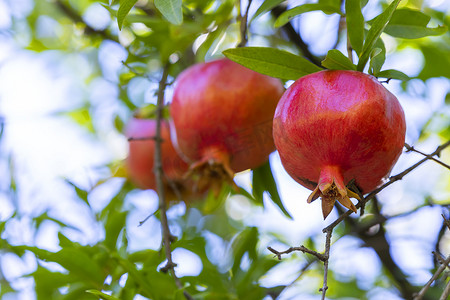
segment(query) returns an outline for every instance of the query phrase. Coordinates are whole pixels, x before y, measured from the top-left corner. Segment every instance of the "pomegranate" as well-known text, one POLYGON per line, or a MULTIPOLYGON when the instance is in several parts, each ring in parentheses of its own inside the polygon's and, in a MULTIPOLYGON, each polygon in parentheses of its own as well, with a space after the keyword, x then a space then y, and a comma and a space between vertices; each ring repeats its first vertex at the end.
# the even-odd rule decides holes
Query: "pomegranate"
MULTIPOLYGON (((154 174, 154 159, 155 143, 154 139, 156 132, 156 120, 140 118, 137 116, 131 119, 126 129, 126 135, 129 140, 129 154, 126 160, 126 167, 129 179, 137 186, 142 189, 151 189, 156 191, 156 180, 154 174)), ((172 144, 170 137, 170 130, 168 121, 162 119, 161 126, 161 136, 162 140, 161 145, 163 171, 165 176, 164 181, 166 196, 168 201, 178 199, 176 193, 179 192, 183 200, 190 200, 200 195, 191 192, 190 185, 183 177, 188 169, 188 165, 179 156, 172 144)))
POLYGON ((276 109, 273 126, 274 141, 284 167, 293 179, 305 187, 313 191, 308 199, 309 203, 321 196, 324 219, 328 216, 337 200, 345 207, 355 212, 357 207, 349 200, 349 196, 360 200, 357 194, 345 187, 353 179, 362 193, 370 192, 380 185, 388 175, 401 153, 404 144, 406 127, 404 113, 396 97, 377 81, 375 77, 357 71, 325 70, 302 77, 286 90, 276 109))
POLYGON ((275 150, 272 134, 272 124, 275 108, 284 90, 284 86, 280 80, 255 72, 227 59, 221 59, 215 61, 194 65, 184 71, 178 76, 171 106, 171 115, 176 133, 176 139, 177 145, 183 156, 191 165, 191 173, 195 174, 209 182, 215 178, 218 183, 225 179, 233 184, 232 178, 235 173, 248 169, 256 168, 268 159, 269 154, 275 150))

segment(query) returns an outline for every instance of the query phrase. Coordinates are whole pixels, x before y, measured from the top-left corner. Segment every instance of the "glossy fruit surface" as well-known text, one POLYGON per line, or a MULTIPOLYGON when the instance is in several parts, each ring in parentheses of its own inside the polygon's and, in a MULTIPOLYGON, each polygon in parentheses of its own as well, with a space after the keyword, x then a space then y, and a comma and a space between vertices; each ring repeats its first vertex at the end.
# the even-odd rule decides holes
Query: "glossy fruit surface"
MULTIPOLYGON (((131 181, 138 187, 142 189, 151 189, 156 191, 156 181, 154 173, 154 162, 156 126, 156 120, 152 119, 148 119, 132 118, 128 124, 125 133, 129 141, 129 154, 126 160, 127 173, 131 181)), ((173 200, 175 195, 168 181, 170 180, 179 189, 183 192, 188 188, 184 186, 185 183, 183 177, 188 169, 188 165, 180 157, 174 148, 171 141, 169 124, 167 120, 162 120, 161 125, 161 139, 162 165, 165 178, 164 183, 168 200, 173 200)), ((189 196, 185 194, 182 196, 189 196)))
POLYGON ((177 138, 177 145, 187 161, 192 164, 192 169, 209 169, 209 176, 232 176, 237 172, 252 168, 256 168, 267 160, 270 153, 275 150, 272 134, 272 124, 275 108, 284 90, 283 84, 280 80, 255 72, 227 59, 222 59, 214 61, 195 65, 182 72, 177 79, 171 106, 171 115, 177 138))
POLYGON ((356 208, 348 197, 359 197, 345 186, 353 179, 363 193, 370 192, 380 185, 391 170, 401 153, 404 144, 406 127, 404 113, 396 97, 392 94, 372 76, 357 71, 325 70, 302 77, 289 87, 278 104, 275 115, 273 127, 274 140, 284 168, 298 183, 313 191, 308 199, 308 203, 321 196, 324 219, 330 213, 336 199, 348 208, 356 212, 356 208))

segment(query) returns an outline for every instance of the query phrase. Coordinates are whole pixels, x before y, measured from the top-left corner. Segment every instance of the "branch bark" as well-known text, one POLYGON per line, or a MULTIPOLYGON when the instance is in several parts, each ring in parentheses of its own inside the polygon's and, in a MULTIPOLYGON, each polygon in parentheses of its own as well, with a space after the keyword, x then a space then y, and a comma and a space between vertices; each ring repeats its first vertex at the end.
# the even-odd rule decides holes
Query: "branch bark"
MULTIPOLYGON (((156 124, 154 164, 154 170, 157 188, 157 192, 159 197, 159 207, 161 215, 161 227, 165 254, 167 261, 167 265, 160 270, 166 273, 168 270, 174 279, 176 284, 179 289, 183 289, 183 285, 178 277, 177 277, 174 269, 176 265, 172 260, 171 244, 173 240, 168 223, 167 213, 166 215, 167 208, 165 198, 165 192, 163 179, 164 177, 162 166, 161 137, 161 126, 162 114, 164 106, 164 97, 169 71, 170 64, 168 64, 164 67, 161 81, 160 79, 157 97, 156 124)), ((184 295, 187 300, 193 300, 192 296, 185 291, 184 290, 184 295)))
POLYGON ((108 31, 104 30, 99 30, 95 29, 86 23, 82 18, 78 12, 77 12, 71 7, 60 0, 56 0, 55 5, 70 19, 75 23, 81 23, 85 26, 84 33, 87 35, 97 35, 103 38, 104 39, 106 39, 114 41, 118 43, 118 38, 110 34, 108 31))
MULTIPOLYGON (((290 42, 294 43, 299 49, 306 58, 316 65, 321 67, 320 60, 314 55, 310 52, 309 47, 303 40, 301 36, 294 28, 290 22, 288 23, 281 27, 281 28, 286 35, 290 42)), ((286 11, 286 8, 280 5, 271 10, 271 14, 277 18, 284 12, 286 11)))
POLYGON ((248 0, 247 8, 246 9, 244 15, 241 16, 240 30, 241 36, 241 40, 237 46, 238 47, 243 47, 247 44, 248 40, 248 17, 249 11, 252 1, 253 0, 248 0))

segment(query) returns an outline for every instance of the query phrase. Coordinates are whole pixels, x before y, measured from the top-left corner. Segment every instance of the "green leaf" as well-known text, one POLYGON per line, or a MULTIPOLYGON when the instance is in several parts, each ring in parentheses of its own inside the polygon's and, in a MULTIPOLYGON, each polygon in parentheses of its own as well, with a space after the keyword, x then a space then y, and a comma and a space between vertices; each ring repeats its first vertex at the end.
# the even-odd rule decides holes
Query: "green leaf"
POLYGON ((123 268, 125 271, 129 273, 129 276, 135 280, 137 284, 147 296, 148 297, 155 299, 155 294, 157 291, 152 289, 152 287, 147 280, 140 271, 136 268, 135 264, 134 264, 127 260, 117 255, 114 255, 115 258, 123 268))
POLYGON ((427 26, 431 18, 431 17, 417 10, 414 10, 406 8, 401 8, 396 10, 393 14, 391 19, 388 24, 388 25, 397 24, 414 25, 421 26, 427 26))
POLYGON ((357 68, 358 71, 363 71, 366 64, 375 45, 381 34, 387 25, 391 18, 396 8, 401 0, 394 0, 388 7, 385 11, 383 11, 375 21, 371 27, 367 35, 366 39, 364 43, 362 52, 361 52, 357 68))
POLYGON ((307 12, 316 11, 322 11, 326 14, 331 14, 336 13, 342 15, 342 13, 339 8, 331 5, 322 4, 318 3, 314 3, 310 4, 305 4, 295 7, 284 12, 279 16, 275 22, 274 27, 281 27, 287 23, 293 18, 299 15, 307 12))
POLYGON ((258 241, 258 237, 259 235, 257 227, 251 227, 243 230, 234 240, 232 245, 234 261, 233 263, 232 270, 233 274, 236 274, 240 266, 242 258, 247 251, 250 259, 254 259, 257 254, 256 249, 256 245, 258 241))
POLYGON ((388 25, 385 30, 386 33, 394 37, 400 38, 411 39, 415 39, 424 37, 429 36, 436 36, 441 35, 447 32, 447 26, 440 26, 433 28, 424 27, 412 25, 403 25, 399 24, 397 25, 388 25))
POLYGON ((351 46, 355 50, 358 55, 361 53, 363 45, 364 39, 364 20, 361 9, 361 0, 346 0, 345 3, 347 29, 347 31, 351 46))
POLYGON ((329 50, 326 57, 325 58, 321 63, 325 68, 333 70, 356 70, 356 66, 341 52, 339 50, 333 49, 334 50, 329 50))
POLYGON ((272 173, 269 160, 265 163, 252 171, 252 184, 253 188, 252 192, 254 197, 262 202, 264 192, 268 192, 272 200, 280 209, 284 214, 288 218, 293 219, 284 207, 278 192, 277 186, 272 173))
POLYGON ((77 123, 77 124, 86 129, 91 133, 95 133, 95 130, 91 116, 89 106, 85 106, 78 109, 60 113, 61 115, 69 117, 71 119, 77 123))
POLYGON ((117 241, 118 238, 120 233, 125 226, 126 219, 127 215, 127 212, 112 211, 108 217, 105 226, 105 238, 104 242, 107 247, 111 250, 112 250, 116 249, 117 241))
POLYGON ((259 16, 264 13, 269 11, 284 1, 285 0, 265 0, 260 6, 255 13, 250 21, 251 22, 259 16))
MULTIPOLYGON (((413 39, 420 38, 428 36, 440 35, 444 34, 447 30, 447 26, 440 26, 433 28, 426 27, 431 18, 420 11, 404 8, 395 11, 391 19, 388 24, 384 30, 384 32, 394 37, 409 39, 413 39)), ((377 17, 367 23, 373 24, 379 17, 377 17)))
POLYGON ((404 81, 406 81, 410 80, 409 76, 400 71, 392 69, 387 69, 389 70, 385 70, 375 73, 374 72, 374 76, 384 78, 396 79, 404 81))
POLYGON ((381 57, 383 56, 382 49, 380 48, 374 48, 371 53, 370 55, 370 59, 369 72, 371 74, 378 73, 381 69, 383 62, 384 64, 384 59, 380 59, 376 57, 381 57))
POLYGON ((125 18, 131 9, 137 1, 138 0, 120 0, 120 6, 117 13, 117 20, 120 31, 122 28, 123 22, 125 18))
POLYGON ((178 25, 182 24, 183 20, 182 7, 182 1, 180 0, 154 0, 154 3, 156 7, 169 22, 173 24, 178 25))
POLYGON ((248 68, 263 74, 287 80, 295 80, 303 76, 322 70, 322 69, 304 58, 286 51, 272 48, 258 47, 240 47, 223 51, 223 54, 230 59, 248 68))
POLYGON ((424 62, 424 66, 421 72, 419 73, 418 78, 425 80, 434 77, 445 77, 450 78, 450 46, 445 42, 441 42, 437 43, 429 44, 424 44, 420 45, 420 50, 421 50, 425 60, 424 62))
POLYGON ((214 31, 210 32, 205 40, 200 46, 197 50, 196 55, 197 61, 202 62, 205 60, 205 57, 215 42, 217 42, 222 37, 225 32, 226 28, 230 25, 227 23, 223 23, 218 26, 214 31))
POLYGON ((84 247, 76 248, 72 247, 68 248, 64 248, 55 253, 35 247, 23 246, 16 246, 10 249, 18 254, 23 251, 28 250, 35 254, 37 258, 47 262, 54 262, 59 264, 67 270, 68 270, 70 275, 76 275, 77 277, 86 281, 93 286, 101 286, 105 278, 102 270, 94 259, 88 255, 85 251, 88 248, 84 247))
POLYGON ((100 291, 91 289, 92 290, 86 290, 86 292, 100 297, 101 299, 108 300, 120 300, 120 299, 110 295, 104 293, 100 291))
POLYGON ((65 179, 65 183, 66 182, 73 187, 74 187, 76 193, 79 198, 80 199, 84 201, 90 208, 90 205, 88 199, 88 191, 82 189, 76 185, 76 184, 71 181, 67 179, 65 179))

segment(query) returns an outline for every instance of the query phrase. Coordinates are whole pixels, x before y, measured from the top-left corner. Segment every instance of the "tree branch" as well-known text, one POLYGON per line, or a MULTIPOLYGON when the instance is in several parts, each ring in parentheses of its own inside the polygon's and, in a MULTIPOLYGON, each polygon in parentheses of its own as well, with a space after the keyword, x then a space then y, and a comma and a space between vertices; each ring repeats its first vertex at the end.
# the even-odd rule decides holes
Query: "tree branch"
POLYGON ((429 159, 434 161, 441 165, 450 170, 450 165, 447 164, 437 159, 432 156, 422 152, 416 149, 412 146, 411 146, 406 143, 405 142, 405 147, 407 150, 407 152, 415 152, 420 154, 428 158, 429 159))
MULTIPOLYGON (((427 283, 414 298, 414 300, 421 300, 424 296, 427 291, 430 287, 431 285, 437 278, 446 268, 447 266, 450 262, 450 256, 448 256, 446 260, 444 262, 433 275, 429 281, 427 283)), ((448 285, 447 284, 446 290, 448 289, 448 285)), ((448 298, 444 298, 442 299, 446 299, 448 298)))
MULTIPOLYGON (((356 231, 365 242, 374 249, 382 262, 390 271, 400 286, 402 294, 410 298, 413 292, 413 288, 410 283, 406 280, 405 276, 399 267, 395 263, 390 255, 389 244, 387 241, 383 227, 382 226, 376 235, 370 236, 359 230, 356 231), (382 247, 379 247, 381 242, 382 247)), ((292 247, 283 252, 279 252, 269 247, 268 248, 271 252, 275 254, 281 259, 281 254, 286 254, 295 251, 300 251, 314 255, 320 260, 324 262, 324 277, 323 286, 320 290, 322 293, 322 299, 325 299, 327 287, 328 264, 331 245, 331 238, 334 228, 338 225, 350 215, 352 211, 348 210, 343 213, 333 222, 321 231, 326 234, 325 250, 323 255, 303 247, 292 247)), ((355 207, 361 208, 370 200, 376 196, 379 192, 393 183, 400 180, 406 175, 428 160, 430 160, 435 156, 439 156, 444 149, 450 146, 450 141, 449 141, 437 147, 435 151, 429 155, 425 154, 426 157, 397 175, 390 177, 386 183, 370 193, 359 202, 355 207)), ((446 265, 450 262, 450 255, 444 265, 444 270, 446 265)), ((384 222, 381 217, 377 222, 384 222)), ((348 222, 352 223, 352 219, 348 219, 348 222)), ((432 278, 431 284, 435 279, 432 278)))
POLYGON ((244 14, 244 15, 241 16, 240 31, 241 36, 241 40, 237 46, 238 47, 243 47, 247 44, 248 40, 248 17, 250 6, 251 6, 252 0, 248 0, 248 2, 246 10, 244 14))
POLYGON ((326 232, 325 252, 324 254, 326 258, 324 262, 324 273, 323 286, 319 291, 323 292, 322 293, 322 300, 326 300, 326 292, 328 289, 327 281, 328 275, 329 259, 330 255, 331 243, 332 232, 333 230, 331 229, 326 232))
POLYGON ((291 247, 284 251, 279 252, 271 247, 267 247, 267 249, 276 255, 279 260, 281 260, 281 256, 284 254, 288 254, 295 251, 301 251, 301 252, 310 254, 314 256, 321 261, 323 261, 323 262, 327 259, 325 255, 309 249, 302 245, 299 247, 291 247))
POLYGON ((116 42, 119 43, 118 38, 112 35, 105 30, 99 30, 95 29, 86 23, 78 13, 71 7, 60 0, 56 0, 55 3, 58 8, 70 19, 75 23, 81 23, 85 26, 84 33, 88 35, 97 35, 105 39, 111 40, 116 42))
MULTIPOLYGON (((413 165, 402 172, 394 176, 391 176, 387 182, 367 195, 364 199, 354 206, 358 208, 367 203, 371 199, 384 189, 393 183, 402 179, 406 175, 421 165, 425 162, 429 160, 429 157, 439 156, 442 151, 450 145, 450 141, 447 142, 437 147, 437 149, 426 157, 413 165)), ((339 216, 335 221, 325 228, 323 230, 324 234, 327 229, 336 227, 341 221, 350 215, 353 212, 349 210, 339 216)))
MULTIPOLYGON (((321 67, 320 60, 314 55, 310 52, 309 47, 303 40, 300 34, 296 32, 296 31, 290 22, 289 22, 280 28, 285 32, 290 42, 294 43, 299 49, 306 58, 316 65, 321 67)), ((282 13, 286 11, 286 7, 279 5, 271 10, 272 15, 278 18, 282 13)))
MULTIPOLYGON (((167 213, 166 215, 167 208, 165 198, 165 192, 163 179, 164 177, 162 166, 161 135, 161 123, 164 106, 164 97, 167 80, 168 77, 170 64, 167 64, 163 69, 162 77, 159 86, 157 96, 156 125, 155 147, 154 162, 154 170, 158 195, 159 197, 159 207, 161 214, 161 227, 163 239, 163 244, 167 261, 166 267, 161 268, 161 271, 165 272, 169 271, 174 279, 176 284, 179 289, 183 289, 183 285, 178 277, 177 277, 174 269, 176 265, 172 260, 171 244, 173 240, 168 223, 167 213)), ((186 299, 190 300, 194 299, 184 290, 184 295, 186 299)))

